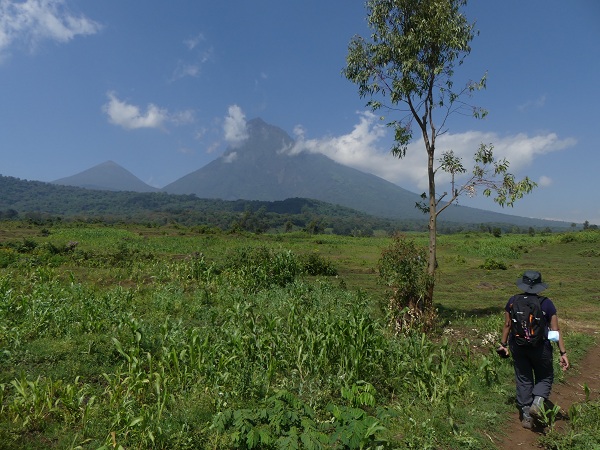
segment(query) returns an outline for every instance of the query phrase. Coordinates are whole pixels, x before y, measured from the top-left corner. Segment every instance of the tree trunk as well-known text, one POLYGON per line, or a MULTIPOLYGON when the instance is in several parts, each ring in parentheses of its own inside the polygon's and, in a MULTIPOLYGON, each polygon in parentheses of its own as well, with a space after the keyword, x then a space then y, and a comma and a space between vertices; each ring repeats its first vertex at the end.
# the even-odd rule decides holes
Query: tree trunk
POLYGON ((432 143, 427 149, 428 157, 428 173, 429 195, 429 222, 428 226, 429 232, 429 245, 428 274, 431 278, 427 292, 427 296, 424 307, 426 313, 432 313, 433 305, 434 281, 434 277, 437 265, 437 259, 436 255, 437 245, 437 211, 435 182, 434 161, 434 148, 432 143))

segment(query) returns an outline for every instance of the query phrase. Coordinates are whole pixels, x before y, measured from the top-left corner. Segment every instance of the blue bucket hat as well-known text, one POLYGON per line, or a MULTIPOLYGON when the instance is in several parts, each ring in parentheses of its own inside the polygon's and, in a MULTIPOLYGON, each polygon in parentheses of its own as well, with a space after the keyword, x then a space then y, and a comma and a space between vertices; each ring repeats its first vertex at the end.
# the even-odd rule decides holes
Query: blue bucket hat
POLYGON ((548 285, 542 281, 542 277, 540 272, 527 270, 529 271, 524 272, 523 276, 516 281, 516 285, 525 293, 537 294, 547 288, 548 288, 548 285))

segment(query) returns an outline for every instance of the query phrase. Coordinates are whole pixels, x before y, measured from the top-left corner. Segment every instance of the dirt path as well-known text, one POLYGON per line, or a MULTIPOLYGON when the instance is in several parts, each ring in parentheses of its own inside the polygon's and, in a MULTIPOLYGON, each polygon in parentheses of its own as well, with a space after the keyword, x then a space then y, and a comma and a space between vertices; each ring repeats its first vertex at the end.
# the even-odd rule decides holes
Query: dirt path
MULTIPOLYGON (((572 368, 568 372, 563 383, 555 382, 550 400, 561 407, 561 412, 555 426, 558 431, 566 427, 568 418, 567 414, 571 404, 585 401, 584 384, 589 387, 591 400, 598 400, 600 389, 600 346, 596 345, 589 350, 583 360, 574 363, 572 368)), ((537 444, 541 431, 527 430, 521 427, 517 411, 511 417, 507 427, 509 431, 502 441, 497 444, 499 449, 536 449, 541 447, 537 444)))

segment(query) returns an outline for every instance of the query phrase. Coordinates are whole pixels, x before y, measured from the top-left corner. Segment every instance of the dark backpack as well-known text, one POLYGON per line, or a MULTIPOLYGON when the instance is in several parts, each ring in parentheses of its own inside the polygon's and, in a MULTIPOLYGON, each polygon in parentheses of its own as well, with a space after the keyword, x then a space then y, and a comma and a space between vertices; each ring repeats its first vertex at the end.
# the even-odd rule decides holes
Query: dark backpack
POLYGON ((535 294, 520 294, 515 297, 510 310, 511 324, 511 330, 514 336, 516 344, 522 346, 538 346, 545 340, 546 332, 546 318, 541 306, 546 297, 540 297, 535 294))

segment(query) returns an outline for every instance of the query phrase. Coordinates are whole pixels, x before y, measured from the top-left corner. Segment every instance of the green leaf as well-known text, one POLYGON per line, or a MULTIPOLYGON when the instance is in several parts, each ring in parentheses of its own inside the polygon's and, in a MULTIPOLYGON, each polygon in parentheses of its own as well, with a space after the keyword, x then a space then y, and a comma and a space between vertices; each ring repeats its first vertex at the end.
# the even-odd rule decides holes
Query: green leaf
POLYGON ((259 431, 254 428, 249 431, 249 432, 246 437, 246 443, 249 449, 252 449, 259 445, 261 439, 259 431))
POLYGON ((130 422, 129 427, 132 427, 142 422, 143 421, 143 417, 139 417, 135 418, 130 422))

